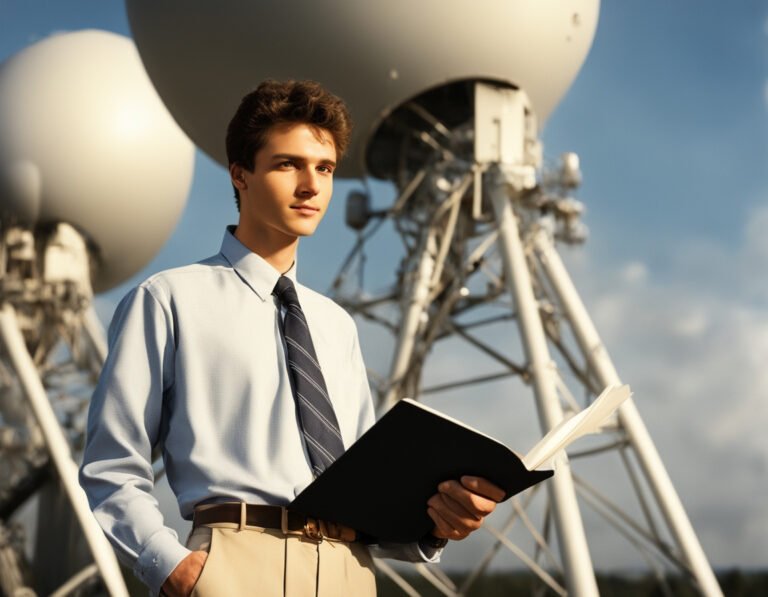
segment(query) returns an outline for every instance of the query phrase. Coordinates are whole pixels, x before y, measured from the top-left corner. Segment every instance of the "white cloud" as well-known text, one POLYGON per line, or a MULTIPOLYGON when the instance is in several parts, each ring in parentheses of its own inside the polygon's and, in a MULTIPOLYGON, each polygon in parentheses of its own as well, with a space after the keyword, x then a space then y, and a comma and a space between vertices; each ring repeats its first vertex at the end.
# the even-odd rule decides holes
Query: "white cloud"
POLYGON ((694 339, 703 335, 711 322, 711 317, 707 310, 702 308, 696 307, 689 313, 683 315, 676 321, 671 330, 679 335, 694 339))
POLYGON ((648 270, 645 264, 638 261, 634 261, 623 267, 620 273, 621 278, 627 283, 631 285, 641 284, 647 280, 648 274, 648 270))

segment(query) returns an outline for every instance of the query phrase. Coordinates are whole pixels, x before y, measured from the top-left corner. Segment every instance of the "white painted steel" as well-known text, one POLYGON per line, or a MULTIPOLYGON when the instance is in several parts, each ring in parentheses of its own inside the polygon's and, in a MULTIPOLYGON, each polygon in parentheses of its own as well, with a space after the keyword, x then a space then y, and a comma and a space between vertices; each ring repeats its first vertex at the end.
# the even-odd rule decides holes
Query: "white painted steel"
POLYGON ((104 31, 90 30, 54 35, 23 50, 0 65, 0 218, 25 224, 68 222, 80 230, 95 244, 98 267, 92 274, 94 290, 102 291, 116 285, 138 272, 152 259, 171 234, 184 207, 192 179, 195 148, 174 121, 150 82, 131 39, 104 31))
POLYGON ((164 101, 188 135, 208 154, 224 165, 224 130, 242 95, 266 78, 317 79, 349 103, 356 126, 349 157, 338 172, 343 176, 361 176, 366 170, 362 153, 373 131, 387 113, 420 93, 454 80, 487 79, 509 83, 525 89, 541 122, 546 119, 571 84, 586 57, 596 30, 600 0, 571 0, 567 3, 537 0, 394 0, 379 3, 356 0, 330 0, 293 3, 276 0, 171 0, 163 2, 148 0, 125 0, 134 39, 149 74, 164 101))
POLYGON ((384 396, 380 408, 382 413, 391 408, 399 399, 406 397, 401 395, 402 381, 408 370, 415 346, 415 342, 420 325, 429 303, 430 283, 434 272, 435 264, 434 255, 436 251, 435 230, 428 230, 424 234, 420 252, 421 256, 416 269, 409 275, 403 299, 402 310, 404 314, 401 320, 400 329, 388 378, 391 384, 384 396))
MULTIPOLYGON (((510 293, 514 298, 523 345, 531 373, 533 387, 543 434, 562 421, 563 413, 557 394, 555 382, 555 365, 549 353, 537 302, 535 298, 516 215, 513 211, 504 176, 496 168, 497 178, 488 190, 499 232, 499 253, 503 262, 510 293)), ((548 484, 568 593, 575 596, 599 596, 588 545, 575 493, 574 485, 567 456, 562 451, 555 461, 557 472, 548 484)))
POLYGON ((77 517, 106 587, 112 597, 128 597, 128 592, 113 550, 91 511, 86 496, 78 482, 78 469, 71 456, 70 448, 60 426, 34 364, 29 354, 19 327, 14 308, 6 302, 0 309, 0 335, 5 345, 14 370, 45 440, 60 481, 77 517))
MULTIPOLYGON (((723 595, 720 587, 664 465, 631 397, 619 408, 619 420, 633 447, 658 504, 674 537, 702 591, 706 596, 719 597, 723 595)), ((618 373, 566 269, 546 232, 541 230, 535 235, 534 244, 541 263, 573 327, 574 333, 582 351, 597 375, 602 386, 621 384, 618 373)))

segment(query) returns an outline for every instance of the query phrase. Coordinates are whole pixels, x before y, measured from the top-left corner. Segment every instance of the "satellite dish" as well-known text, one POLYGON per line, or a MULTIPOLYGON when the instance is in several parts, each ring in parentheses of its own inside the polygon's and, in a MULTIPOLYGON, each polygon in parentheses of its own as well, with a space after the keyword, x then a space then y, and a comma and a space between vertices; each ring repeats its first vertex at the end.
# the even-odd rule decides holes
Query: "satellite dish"
POLYGON ((0 67, 0 216, 3 220, 37 227, 64 221, 78 228, 93 244, 98 265, 92 280, 95 291, 107 290, 138 272, 152 259, 171 234, 184 207, 192 179, 195 148, 175 122, 153 88, 131 39, 105 31, 88 30, 51 36, 19 52, 0 67))
MULTIPOLYGON (((176 119, 198 146, 222 164, 226 164, 223 137, 226 126, 243 95, 265 79, 315 79, 348 101, 356 127, 347 159, 338 173, 353 178, 365 174, 387 177, 374 163, 381 151, 366 152, 386 114, 427 91, 461 81, 488 80, 524 89, 540 122, 546 119, 570 85, 586 57, 595 32, 600 0, 573 0, 566 11, 561 3, 536 0, 458 0, 447 4, 444 0, 361 2, 357 0, 327 0, 321 3, 305 2, 303 7, 277 0, 263 0, 245 3, 237 0, 178 0, 159 3, 125 0, 134 38, 151 79, 176 119)), ((467 99, 466 89, 460 85, 439 100, 459 105, 467 99)))

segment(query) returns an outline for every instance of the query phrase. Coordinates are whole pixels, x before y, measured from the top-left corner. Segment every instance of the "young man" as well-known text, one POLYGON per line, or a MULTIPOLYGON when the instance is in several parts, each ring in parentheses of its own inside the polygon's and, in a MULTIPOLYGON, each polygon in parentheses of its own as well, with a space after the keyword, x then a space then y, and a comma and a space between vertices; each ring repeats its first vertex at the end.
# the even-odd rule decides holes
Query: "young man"
POLYGON ((296 254, 299 238, 314 233, 331 200, 334 169, 348 142, 351 122, 344 103, 314 82, 267 82, 245 97, 226 131, 229 168, 240 215, 237 227, 227 227, 220 253, 199 263, 159 273, 129 292, 117 308, 110 329, 109 354, 90 406, 86 447, 80 477, 95 515, 120 556, 153 592, 172 596, 257 595, 374 595, 375 587, 371 554, 416 561, 436 561, 446 539, 461 539, 479 526, 504 493, 483 479, 469 478, 444 482, 425 506, 435 523, 434 532, 415 545, 364 545, 353 530, 327 521, 308 520, 284 509, 286 505, 374 422, 374 412, 354 322, 337 304, 296 282, 296 254), (152 453, 161 447, 167 474, 183 516, 195 522, 185 547, 164 523, 151 491, 153 486, 152 453))

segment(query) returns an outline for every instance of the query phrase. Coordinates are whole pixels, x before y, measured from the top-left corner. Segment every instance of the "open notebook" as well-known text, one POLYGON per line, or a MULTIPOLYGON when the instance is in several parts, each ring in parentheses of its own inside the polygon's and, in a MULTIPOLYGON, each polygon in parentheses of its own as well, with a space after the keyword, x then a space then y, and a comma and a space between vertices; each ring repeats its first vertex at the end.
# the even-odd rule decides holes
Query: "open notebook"
POLYGON ((426 502, 435 493, 440 482, 469 475, 486 478, 506 491, 506 499, 553 475, 553 470, 536 470, 578 437, 595 431, 630 394, 628 386, 608 387, 590 406, 552 429, 523 457, 493 438, 433 409, 408 399, 401 400, 291 503, 290 509, 318 518, 346 525, 381 541, 409 542, 418 540, 435 526, 427 514, 426 502))

